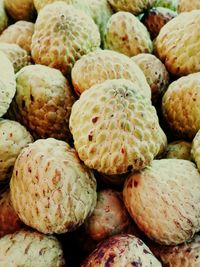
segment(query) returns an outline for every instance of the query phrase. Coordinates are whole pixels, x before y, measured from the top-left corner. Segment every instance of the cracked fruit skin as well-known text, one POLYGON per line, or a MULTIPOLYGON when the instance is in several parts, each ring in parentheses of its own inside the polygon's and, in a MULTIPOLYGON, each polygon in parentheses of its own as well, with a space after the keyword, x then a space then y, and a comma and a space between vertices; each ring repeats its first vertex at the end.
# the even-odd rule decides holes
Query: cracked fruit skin
POLYGON ((193 138, 192 147, 192 151, 191 149, 192 156, 197 165, 197 166, 200 172, 200 130, 199 130, 196 135, 194 139, 193 138))
POLYGON ((140 170, 147 166, 159 152, 162 148, 166 146, 166 137, 159 125, 155 108, 151 105, 150 101, 141 94, 137 84, 127 80, 121 79, 117 80, 108 80, 99 85, 95 85, 81 95, 79 100, 73 105, 70 120, 70 129, 74 139, 74 144, 81 160, 90 168, 95 169, 100 172, 108 175, 121 174, 134 170, 140 170))
POLYGON ((68 232, 78 228, 91 213, 96 205, 96 181, 91 170, 88 170, 79 159, 75 150, 71 148, 67 143, 51 138, 38 140, 24 148, 21 152, 16 161, 10 184, 11 190, 11 197, 14 209, 25 224, 45 234, 51 234, 55 233, 59 234, 68 232))
POLYGON ((150 238, 158 243, 165 245, 175 245, 180 244, 192 238, 194 234, 200 230, 200 175, 194 163, 188 160, 172 159, 163 159, 159 160, 154 160, 151 164, 143 170, 130 176, 126 181, 123 192, 124 202, 129 213, 140 229, 150 238), (159 205, 155 205, 155 203, 159 203, 159 205))

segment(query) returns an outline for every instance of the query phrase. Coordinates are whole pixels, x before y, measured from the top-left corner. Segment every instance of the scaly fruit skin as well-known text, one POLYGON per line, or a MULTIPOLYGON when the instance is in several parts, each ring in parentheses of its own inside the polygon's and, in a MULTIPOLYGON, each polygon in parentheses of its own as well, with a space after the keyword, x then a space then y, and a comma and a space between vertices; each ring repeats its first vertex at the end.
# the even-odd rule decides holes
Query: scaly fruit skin
POLYGON ((162 101, 162 110, 166 121, 169 125, 175 134, 179 137, 192 139, 200 128, 200 118, 199 113, 200 115, 200 73, 196 73, 180 78, 171 84, 165 94, 162 101))
MULTIPOLYGON (((12 205, 10 197, 10 191, 11 190, 7 189, 2 192, 0 192, 0 211, 1 209, 0 216, 0 238, 4 236, 5 235, 13 233, 21 229, 22 227, 22 222, 21 222, 12 205)), ((0 260, 0 266, 1 264, 1 258, 0 260)))
POLYGON ((178 4, 177 9, 178 13, 184 12, 188 12, 194 10, 200 9, 200 2, 197 0, 189 0, 191 1, 185 0, 178 0, 178 4))
POLYGON ((5 10, 4 0, 0 0, 0 33, 7 27, 8 23, 8 18, 6 13, 5 10))
POLYGON ((75 100, 68 82, 67 80, 60 71, 43 65, 31 65, 23 68, 16 74, 17 90, 9 111, 10 115, 17 119, 21 123, 26 126, 35 138, 44 138, 51 137, 69 140, 71 137, 68 126, 70 113, 71 113, 71 108, 75 100))
POLYGON ((29 53, 31 52, 31 41, 34 30, 34 24, 31 22, 23 21, 19 21, 11 25, 6 29, 3 32, 0 36, 0 42, 7 43, 16 44, 18 45, 29 53))
POLYGON ((159 125, 156 112, 150 101, 141 94, 138 85, 123 79, 117 80, 108 80, 101 84, 95 85, 83 93, 78 101, 73 105, 70 120, 70 129, 74 139, 74 144, 80 158, 88 167, 109 175, 118 174, 122 174, 132 170, 140 170, 149 164, 158 153, 161 147, 166 146, 166 137, 159 125))
POLYGON ((194 163, 186 160, 174 159, 164 159, 160 160, 154 160, 150 166, 138 173, 131 175, 125 184, 123 192, 125 206, 126 206, 130 214, 140 229, 150 238, 161 244, 170 245, 174 245, 182 243, 191 238, 194 234, 200 230, 200 194, 200 175, 194 163), (159 205, 155 205, 155 203, 159 203, 159 205))
POLYGON ((124 54, 130 57, 142 53, 151 53, 153 49, 152 40, 151 42, 150 36, 145 26, 132 14, 128 12, 124 12, 120 11, 122 12, 118 12, 111 16, 107 24, 104 34, 104 47, 107 49, 113 50, 124 54))
POLYGON ((94 85, 99 84, 107 80, 118 79, 126 79, 138 84, 139 89, 140 87, 140 92, 144 94, 147 98, 151 99, 151 90, 146 80, 145 76, 139 67, 128 57, 124 55, 114 51, 108 50, 101 50, 99 49, 84 56, 79 60, 75 64, 72 70, 71 77, 72 75, 72 81, 75 91, 79 95, 94 85))
POLYGON ((23 49, 18 45, 17 44, 1 43, 0 41, 0 51, 1 51, 6 54, 9 59, 13 65, 15 73, 16 73, 22 68, 26 66, 31 64, 31 58, 27 51, 23 49))
POLYGON ((176 11, 177 7, 177 0, 156 0, 155 5, 154 3, 154 7, 162 7, 170 9, 174 11, 176 11))
POLYGON ((200 42, 199 34, 200 30, 200 10, 195 10, 193 11, 179 14, 178 16, 173 19, 163 26, 159 34, 156 39, 155 44, 155 52, 161 60, 165 65, 169 72, 176 76, 181 76, 200 71, 200 56, 199 52, 200 42))
POLYGON ((40 12, 35 24, 35 31, 32 40, 32 56, 35 62, 36 63, 56 68, 62 71, 64 75, 70 74, 71 69, 76 61, 82 56, 98 48, 100 44, 100 36, 97 25, 94 22, 87 14, 63 2, 56 2, 44 7, 40 12))
POLYGON ((68 143, 51 138, 43 140, 39 140, 22 150, 16 161, 10 184, 11 190, 11 197, 14 208, 22 221, 27 225, 45 234, 59 233, 64 233, 72 230, 80 226, 91 213, 96 205, 96 182, 93 173, 84 166, 80 161, 75 150, 69 147, 68 143))
POLYGON ((192 152, 192 156, 196 163, 199 170, 200 172, 200 130, 199 130, 196 135, 194 139, 193 140, 191 154, 192 152))
POLYGON ((108 0, 108 1, 111 5, 115 11, 127 11, 132 13, 135 15, 137 15, 154 6, 155 0, 122 0, 124 1, 118 0, 108 0))
POLYGON ((86 219, 85 223, 84 223, 86 231, 91 238, 99 241, 104 239, 110 236, 121 233, 126 233, 130 227, 132 222, 131 221, 128 213, 127 212, 123 202, 121 193, 108 189, 98 192, 97 197, 97 204, 93 212, 90 217, 86 219))
POLYGON ((10 0, 4 0, 6 10, 11 17, 15 20, 21 20, 30 21, 34 18, 35 14, 35 10, 33 2, 33 0, 14 0, 16 1, 10 0))
POLYGON ((192 144, 183 140, 178 140, 180 141, 174 141, 176 142, 169 143, 163 156, 163 157, 168 159, 173 158, 179 159, 192 160, 191 153, 192 144))
POLYGON ((193 239, 181 245, 177 246, 156 246, 152 247, 153 252, 155 256, 159 258, 165 267, 199 267, 200 265, 200 256, 199 258, 200 252, 200 237, 199 235, 195 235, 193 239))
POLYGON ((12 171, 17 157, 23 148, 28 144, 33 142, 33 139, 29 132, 21 125, 17 122, 16 121, 6 120, 0 119, 0 173, 0 182, 5 181, 10 179, 12 175, 12 171))
POLYGON ((144 15, 141 20, 142 22, 147 28, 150 34, 152 39, 155 39, 159 33, 162 27, 168 22, 172 19, 177 16, 177 13, 169 9, 161 7, 154 7, 144 14, 144 15))
POLYGON ((13 66, 11 62, 8 58, 4 53, 0 51, 0 71, 1 69, 0 76, 0 117, 1 117, 6 113, 15 94, 16 90, 16 84, 14 70, 13 66))
POLYGON ((143 241, 139 239, 132 235, 124 234, 119 234, 121 235, 116 235, 104 241, 98 245, 96 249, 92 252, 81 266, 82 267, 99 267, 110 266, 114 267, 125 266, 133 266, 156 267, 161 267, 160 263, 155 257, 149 249, 143 242, 143 241))
POLYGON ((156 104, 162 96, 166 90, 168 85, 169 85, 169 75, 163 63, 157 58, 153 55, 149 54, 143 54, 143 53, 136 56, 132 57, 132 60, 140 67, 144 74, 151 89, 152 96, 152 100, 153 104, 156 104))
POLYGON ((31 231, 26 231, 22 230, 11 234, 7 235, 0 239, 0 245, 1 249, 0 252, 0 266, 4 266, 9 267, 14 266, 35 267, 33 266, 42 267, 52 266, 57 267, 64 267, 65 263, 63 252, 60 244, 56 238, 52 236, 47 236, 37 232, 31 231))

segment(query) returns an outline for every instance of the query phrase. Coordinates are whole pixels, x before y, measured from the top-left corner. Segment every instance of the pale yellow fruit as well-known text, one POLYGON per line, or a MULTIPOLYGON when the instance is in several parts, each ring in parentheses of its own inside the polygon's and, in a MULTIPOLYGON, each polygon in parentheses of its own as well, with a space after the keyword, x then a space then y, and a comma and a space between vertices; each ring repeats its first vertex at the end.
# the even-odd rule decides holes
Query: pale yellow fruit
POLYGON ((193 10, 200 9, 200 1, 198 0, 178 0, 177 10, 179 13, 184 12, 188 12, 193 10))
POLYGON ((88 170, 79 159, 75 150, 71 148, 67 143, 51 138, 47 139, 40 139, 22 150, 16 161, 10 184, 11 190, 11 197, 14 208, 22 221, 27 225, 39 231, 47 234, 56 233, 64 233, 75 229, 82 224, 91 213, 96 205, 96 183, 92 171, 88 170))
POLYGON ((83 93, 78 101, 73 105, 70 120, 70 129, 74 139, 74 144, 80 158, 88 167, 109 175, 125 173, 132 170, 140 170, 147 166, 159 152, 161 148, 166 145, 166 137, 159 125, 155 108, 151 105, 150 101, 141 94, 137 84, 127 80, 121 79, 117 80, 108 80, 99 85, 95 85, 83 93))
POLYGON ((8 18, 6 13, 5 8, 4 0, 0 0, 0 33, 7 27, 8 23, 8 18))
POLYGON ((166 158, 172 158, 181 159, 190 160, 192 159, 191 155, 191 151, 192 145, 190 142, 187 142, 183 140, 178 140, 180 141, 175 141, 171 143, 169 143, 167 147, 163 157, 166 158))
POLYGON ((199 130, 196 135, 194 139, 193 140, 191 153, 192 153, 193 158, 195 161, 200 172, 200 130, 199 130))
POLYGON ((124 202, 130 214, 140 229, 150 238, 161 244, 174 245, 182 243, 191 238, 194 234, 200 230, 200 175, 194 163, 188 160, 172 159, 163 159, 161 160, 154 160, 152 164, 139 173, 132 174, 126 182, 123 190, 124 202))

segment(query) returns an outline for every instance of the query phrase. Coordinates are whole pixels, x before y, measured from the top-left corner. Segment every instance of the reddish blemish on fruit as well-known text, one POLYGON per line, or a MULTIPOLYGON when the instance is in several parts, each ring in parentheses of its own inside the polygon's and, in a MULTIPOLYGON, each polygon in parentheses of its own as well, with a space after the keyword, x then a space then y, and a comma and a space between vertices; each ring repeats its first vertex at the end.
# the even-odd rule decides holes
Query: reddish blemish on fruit
POLYGON ((97 122, 98 118, 99 117, 94 117, 93 119, 92 117, 92 122, 95 123, 97 122))
POLYGON ((137 187, 138 186, 138 182, 136 181, 134 181, 134 187, 137 187))
POLYGON ((93 140, 93 135, 91 134, 88 135, 88 140, 91 141, 93 140))

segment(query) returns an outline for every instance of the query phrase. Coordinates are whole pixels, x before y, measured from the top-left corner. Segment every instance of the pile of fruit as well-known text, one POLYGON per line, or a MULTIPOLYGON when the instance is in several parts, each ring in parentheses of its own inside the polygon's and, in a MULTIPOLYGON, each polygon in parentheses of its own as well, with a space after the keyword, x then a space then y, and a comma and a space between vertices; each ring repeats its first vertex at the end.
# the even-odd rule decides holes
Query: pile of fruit
POLYGON ((41 0, 0 0, 0 267, 139 267, 200 267, 200 0, 41 0))

